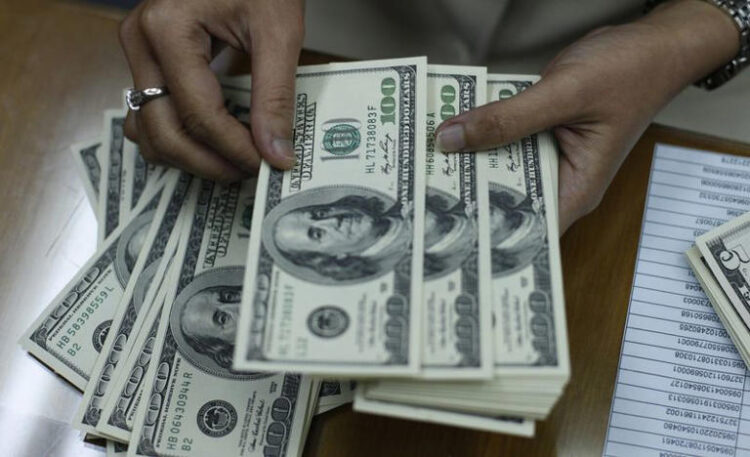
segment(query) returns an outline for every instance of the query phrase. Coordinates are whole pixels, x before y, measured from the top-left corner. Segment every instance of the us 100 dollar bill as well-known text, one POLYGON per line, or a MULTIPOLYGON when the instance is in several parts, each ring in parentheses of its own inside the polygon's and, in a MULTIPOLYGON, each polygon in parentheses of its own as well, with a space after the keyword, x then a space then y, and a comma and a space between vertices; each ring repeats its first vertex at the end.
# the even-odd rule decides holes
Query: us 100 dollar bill
POLYGON ((487 182, 487 155, 470 152, 448 153, 435 151, 434 130, 444 121, 484 103, 486 99, 486 69, 482 67, 446 66, 429 65, 427 76, 428 86, 427 93, 426 198, 424 230, 422 376, 436 378, 488 378, 492 376, 491 301, 489 234, 489 212, 487 182))
POLYGON ((125 444, 108 440, 106 443, 106 457, 125 457, 127 454, 127 448, 128 450, 127 444, 125 444))
POLYGON ((135 338, 128 341, 125 352, 128 356, 118 364, 116 376, 113 375, 112 386, 108 389, 102 401, 101 417, 96 426, 96 435, 103 436, 124 443, 129 443, 137 410, 143 400, 144 391, 147 383, 145 378, 147 373, 153 352, 161 314, 166 297, 166 293, 174 275, 174 264, 170 262, 171 268, 165 274, 164 281, 135 338))
MULTIPOLYGON (((546 374, 568 379, 569 373, 568 348, 560 261, 559 234, 555 186, 550 164, 556 151, 547 132, 531 136, 488 152, 489 174, 490 233, 493 307, 495 327, 494 336, 495 369, 497 374, 522 373, 546 374)), ((500 100, 514 96, 532 85, 539 77, 531 76, 489 74, 488 79, 488 102, 500 100)))
POLYGON ((390 376, 416 374, 420 367, 420 312, 422 277, 422 240, 424 216, 424 166, 426 74, 424 57, 307 68, 298 72, 297 81, 294 147, 298 164, 288 172, 274 170, 264 163, 260 172, 244 289, 235 365, 238 370, 286 370, 317 374, 390 376))
POLYGON ((100 138, 90 140, 72 145, 70 149, 81 181, 89 203, 96 214, 99 203, 99 189, 102 171, 101 166, 101 157, 102 143, 100 138))
POLYGON ((140 154, 137 145, 125 138, 124 134, 125 112, 121 110, 107 110, 104 116, 104 131, 105 145, 102 155, 102 172, 99 187, 99 199, 97 209, 97 218, 99 222, 99 239, 100 243, 120 225, 127 220, 148 187, 156 184, 163 174, 164 168, 148 164, 140 154))
POLYGON ((347 380, 325 380, 320 383, 320 387, 317 402, 318 413, 315 414, 319 414, 321 408, 332 407, 336 407, 346 403, 350 403, 353 398, 353 394, 356 382, 347 380))
POLYGON ((136 334, 153 302, 156 292, 161 285, 169 259, 177 245, 178 232, 175 228, 192 180, 190 175, 173 171, 164 190, 164 197, 157 208, 154 215, 145 215, 140 217, 153 217, 153 222, 145 238, 144 247, 138 257, 112 322, 111 334, 106 340, 92 372, 92 376, 85 390, 83 399, 73 420, 73 426, 88 433, 97 433, 96 427, 100 421, 103 402, 115 378, 123 375, 118 368, 119 362, 127 356, 128 340, 136 334))
POLYGON ((132 272, 162 194, 162 188, 155 187, 154 192, 146 196, 129 223, 114 231, 95 254, 53 300, 25 333, 20 342, 23 347, 81 390, 85 388, 108 333, 116 310, 132 272))
MULTIPOLYGON (((104 396, 101 417, 96 427, 96 433, 123 441, 129 442, 136 411, 141 402, 145 385, 145 376, 151 360, 163 302, 165 297, 155 299, 154 305, 146 314, 135 339, 132 334, 123 353, 128 357, 118 364, 111 387, 104 396)), ((249 111, 249 90, 240 86, 249 87, 250 80, 246 78, 236 78, 236 84, 221 83, 228 110, 242 122, 246 122, 249 111)), ((165 275, 164 283, 168 284, 169 280, 165 275)), ((157 175, 162 171, 157 170, 157 175)))
POLYGON ((310 380, 299 375, 244 372, 233 371, 231 363, 249 231, 255 181, 248 180, 238 184, 223 186, 202 180, 198 194, 192 195, 181 236, 184 241, 174 261, 178 271, 164 306, 147 379, 146 401, 138 410, 128 456, 165 455, 194 456, 216 455, 229 456, 295 456, 300 452, 311 387, 310 380))
POLYGON ((98 206, 97 211, 97 218, 99 222, 98 245, 102 244, 106 238, 120 226, 121 221, 125 220, 125 216, 122 212, 121 202, 123 198, 125 168, 123 152, 125 141, 124 132, 125 112, 121 110, 107 110, 104 114, 104 126, 103 137, 105 150, 102 155, 102 176, 100 181, 98 206))
POLYGON ((354 410, 356 411, 412 420, 435 423, 505 434, 532 437, 535 430, 535 422, 529 419, 504 416, 492 416, 458 412, 436 408, 432 408, 374 400, 367 398, 362 391, 356 391, 354 402, 354 410))
POLYGON ((162 175, 165 170, 164 167, 154 165, 147 162, 140 153, 138 146, 134 143, 126 139, 123 146, 123 189, 120 204, 120 212, 126 217, 131 213, 148 187, 154 185, 162 175))

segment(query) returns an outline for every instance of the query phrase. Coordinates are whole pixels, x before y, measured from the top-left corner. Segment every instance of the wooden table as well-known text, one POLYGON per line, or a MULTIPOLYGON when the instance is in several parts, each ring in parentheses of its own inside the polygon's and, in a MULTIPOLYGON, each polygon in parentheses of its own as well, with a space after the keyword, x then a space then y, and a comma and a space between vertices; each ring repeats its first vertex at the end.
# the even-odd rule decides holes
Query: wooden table
MULTIPOLYGON (((68 425, 81 395, 20 349, 16 342, 25 328, 94 251, 96 224, 66 146, 97 134, 102 127, 101 110, 121 105, 121 89, 130 84, 129 73, 117 41, 117 25, 122 13, 87 6, 42 0, 1 0, 0 5, 0 173, 0 425, 0 454, 9 457, 83 457, 104 455, 101 447, 81 441, 81 435, 68 425)), ((345 407, 314 420, 305 455, 310 457, 422 456, 547 456, 576 457, 601 455, 631 284, 650 162, 655 141, 740 154, 750 154, 750 147, 652 125, 634 148, 598 209, 572 227, 562 240, 562 250, 573 375, 567 390, 547 420, 539 423, 533 440, 354 413, 345 407)), ((302 63, 323 62, 326 57, 306 52, 302 63)))

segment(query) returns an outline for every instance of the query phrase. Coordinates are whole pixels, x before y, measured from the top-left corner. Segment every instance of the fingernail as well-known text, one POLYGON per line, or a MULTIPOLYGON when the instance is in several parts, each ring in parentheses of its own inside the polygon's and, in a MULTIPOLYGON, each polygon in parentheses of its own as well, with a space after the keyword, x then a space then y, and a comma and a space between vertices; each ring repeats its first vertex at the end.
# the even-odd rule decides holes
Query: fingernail
POLYGON ((437 147, 440 151, 448 152, 461 151, 466 145, 465 134, 464 129, 462 124, 454 124, 445 128, 438 133, 436 140, 437 147))
POLYGON ((293 148, 293 144, 291 140, 287 139, 275 138, 272 143, 272 153, 277 159, 279 163, 285 164, 286 167, 290 167, 294 165, 295 161, 295 156, 293 148))

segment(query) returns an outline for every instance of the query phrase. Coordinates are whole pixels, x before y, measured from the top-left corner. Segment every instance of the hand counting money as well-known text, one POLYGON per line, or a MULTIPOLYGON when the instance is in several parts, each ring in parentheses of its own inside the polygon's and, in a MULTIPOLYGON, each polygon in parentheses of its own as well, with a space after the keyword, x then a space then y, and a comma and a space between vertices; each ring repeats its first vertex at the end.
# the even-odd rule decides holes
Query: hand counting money
MULTIPOLYGON (((281 172, 262 162, 258 177, 225 186, 144 162, 136 145, 124 139, 124 110, 107 110, 101 136, 70 147, 99 226, 99 250, 27 331, 20 344, 85 393, 73 421, 75 428, 106 439, 108 456, 300 456, 313 417, 352 402, 356 411, 525 436, 533 435, 534 420, 546 417, 570 376, 557 228, 557 149, 545 131, 491 151, 447 153, 435 149, 434 132, 442 122, 490 101, 512 97, 538 79, 520 75, 490 75, 481 67, 430 65, 419 57, 298 68, 293 125, 294 168, 281 172)), ((249 75, 221 79, 226 109, 246 124, 250 111, 251 81, 249 75)))

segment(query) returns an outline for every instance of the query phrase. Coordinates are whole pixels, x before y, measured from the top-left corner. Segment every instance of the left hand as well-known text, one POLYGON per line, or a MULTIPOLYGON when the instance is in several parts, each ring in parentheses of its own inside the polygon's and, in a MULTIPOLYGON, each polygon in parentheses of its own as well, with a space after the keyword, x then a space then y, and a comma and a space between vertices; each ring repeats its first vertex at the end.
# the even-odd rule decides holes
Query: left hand
POLYGON ((123 22, 120 31, 121 43, 130 67, 135 88, 167 86, 171 95, 151 101, 136 112, 129 111, 125 124, 125 136, 139 144, 141 155, 151 162, 176 166, 199 176, 225 182, 237 181, 256 171, 262 157, 272 166, 288 169, 294 164, 292 138, 295 74, 304 34, 304 0, 142 0, 123 22), (252 62, 252 95, 248 129, 227 111, 219 80, 209 67, 216 53, 226 45, 250 55, 252 62))
POLYGON ((515 97, 485 105, 444 122, 436 132, 438 147, 445 151, 476 151, 503 145, 543 130, 552 129, 560 147, 559 184, 559 206, 561 235, 574 221, 596 208, 623 160, 659 109, 687 85, 699 79, 732 58, 738 52, 739 34, 731 19, 717 7, 699 0, 678 0, 663 5, 637 22, 597 29, 562 51, 545 69, 539 82, 515 97))

